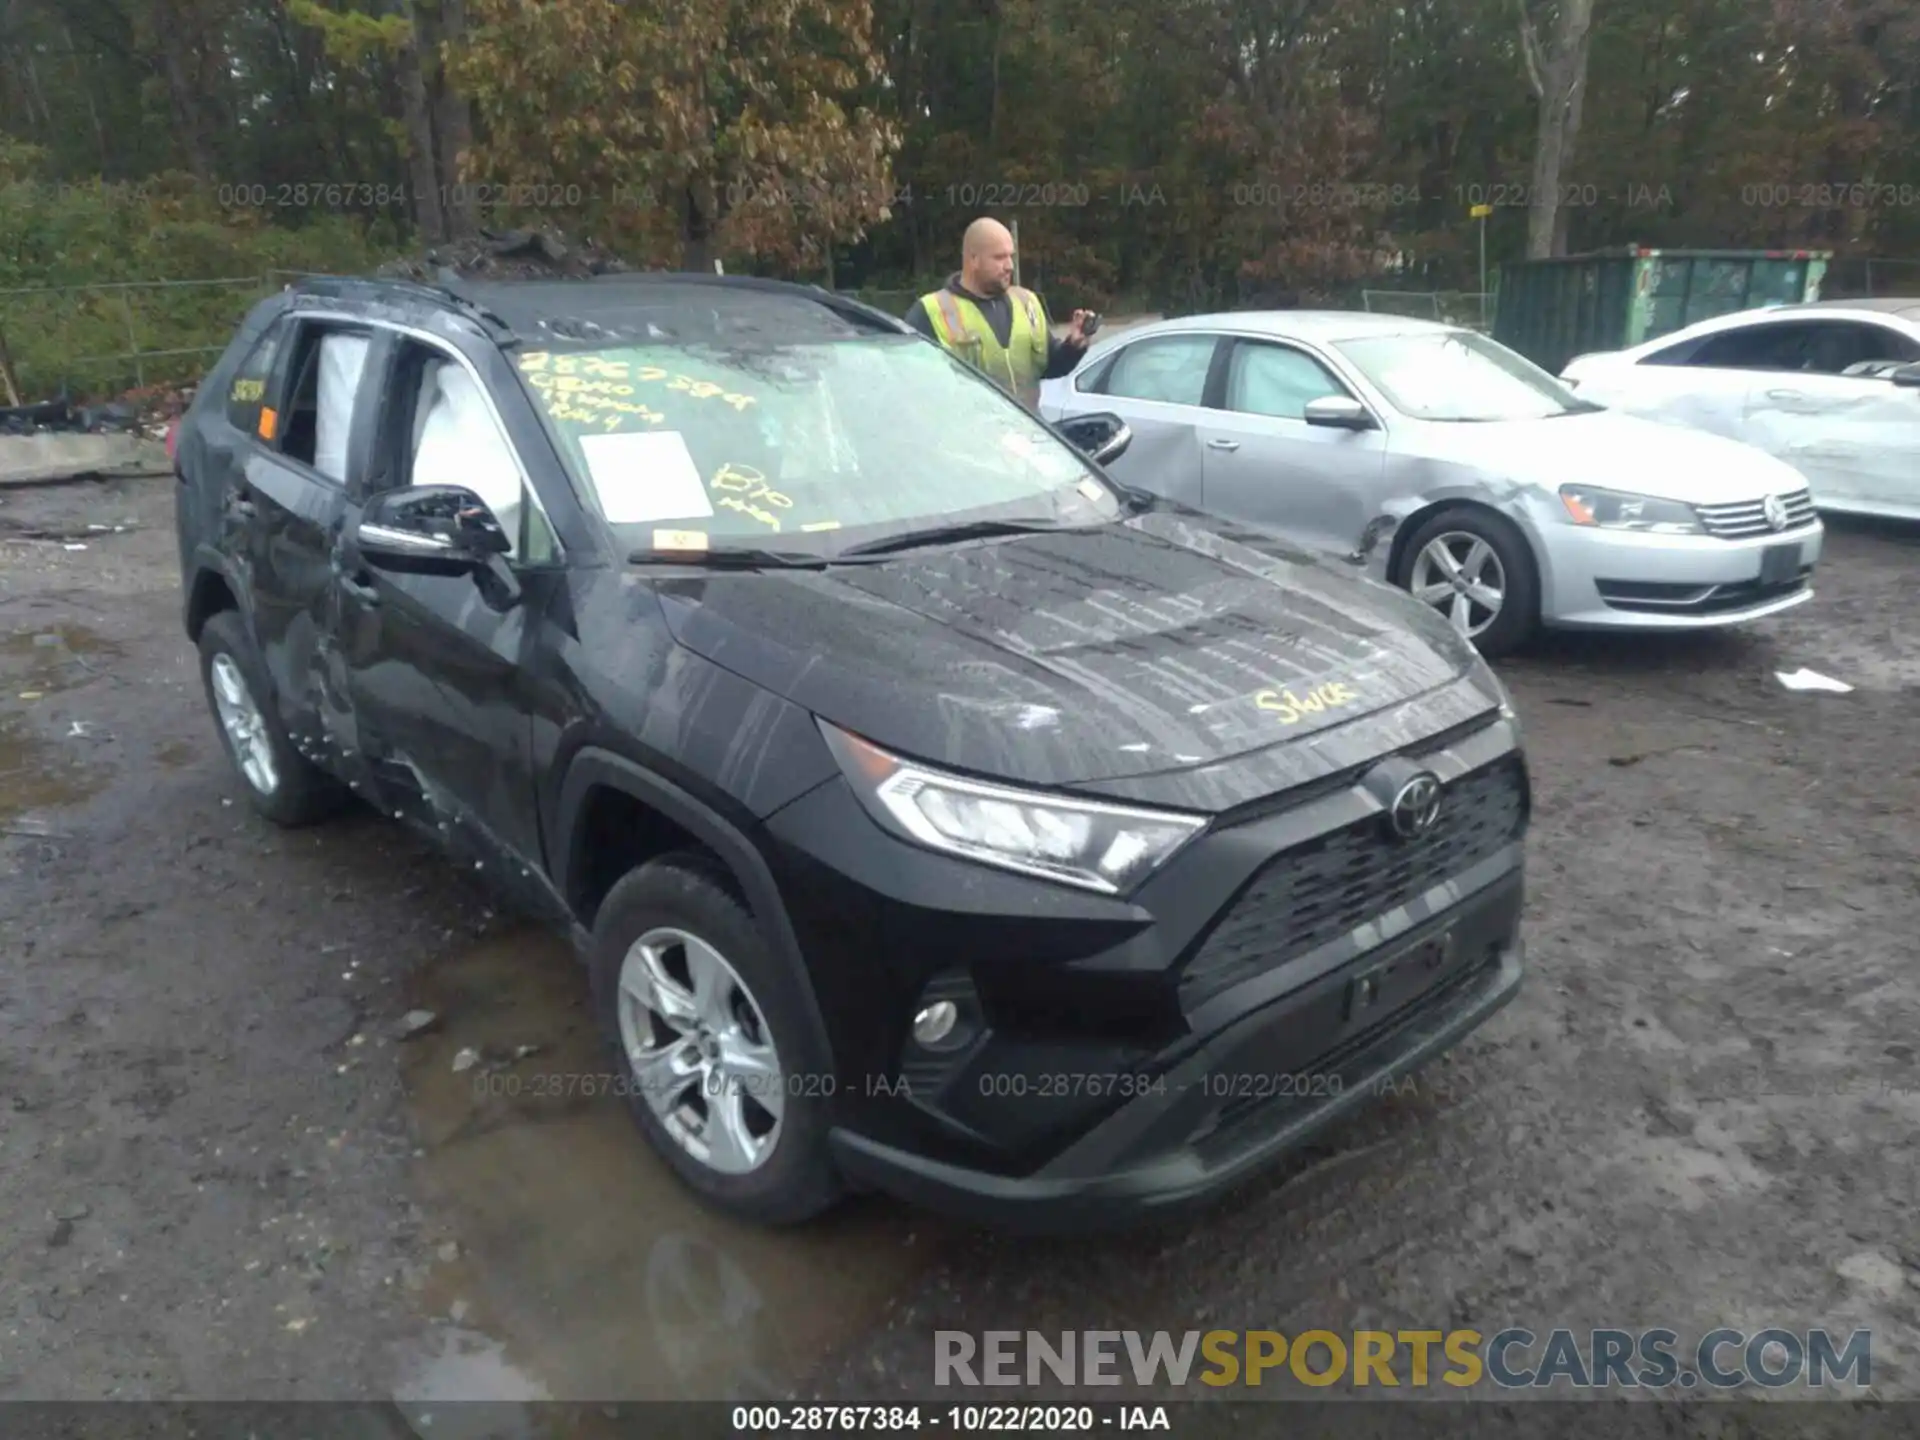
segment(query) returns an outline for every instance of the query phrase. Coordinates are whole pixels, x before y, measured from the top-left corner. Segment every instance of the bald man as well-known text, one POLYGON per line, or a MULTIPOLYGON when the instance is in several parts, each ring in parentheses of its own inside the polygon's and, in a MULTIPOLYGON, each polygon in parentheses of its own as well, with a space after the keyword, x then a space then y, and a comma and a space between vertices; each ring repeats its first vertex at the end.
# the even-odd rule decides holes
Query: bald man
POLYGON ((1012 285, 1014 250, 1011 232, 997 221, 983 217, 970 224, 963 238, 962 268, 941 289, 921 297, 905 316, 907 323, 995 381, 1031 409, 1037 409, 1040 381, 1069 374, 1085 355, 1089 340, 1083 328, 1091 312, 1077 310, 1058 336, 1051 332, 1044 303, 1031 291, 1012 285))

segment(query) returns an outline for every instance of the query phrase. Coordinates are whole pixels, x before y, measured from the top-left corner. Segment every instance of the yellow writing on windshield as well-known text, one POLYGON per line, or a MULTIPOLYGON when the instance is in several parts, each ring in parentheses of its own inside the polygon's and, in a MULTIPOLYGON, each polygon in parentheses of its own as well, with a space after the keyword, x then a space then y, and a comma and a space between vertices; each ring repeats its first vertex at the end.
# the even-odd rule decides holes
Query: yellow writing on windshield
POLYGON ((648 425, 662 424, 665 416, 642 403, 623 398, 633 393, 632 386, 608 379, 589 380, 574 376, 556 376, 535 372, 528 375, 529 383, 539 392, 548 412, 554 419, 580 425, 596 426, 607 433, 620 429, 626 416, 648 425))
POLYGON ((770 488, 763 473, 752 467, 723 463, 715 473, 711 482, 712 487, 719 490, 744 493, 752 500, 763 500, 781 508, 791 508, 793 502, 790 498, 770 488))
POLYGON ((772 529, 778 531, 783 528, 780 519, 771 512, 736 495, 727 495, 720 498, 715 504, 719 507, 734 510, 747 515, 767 525, 772 529))
POLYGON ((710 483, 712 489, 726 492, 717 503, 721 506, 749 515, 776 530, 782 529, 782 521, 757 501, 781 509, 791 509, 793 503, 790 497, 770 488, 763 473, 753 467, 723 463, 714 474, 710 483))
POLYGON ((589 396, 572 398, 548 397, 547 411, 554 419, 580 425, 598 426, 605 433, 622 429, 630 417, 645 424, 657 426, 665 417, 643 406, 596 397, 589 396))
POLYGON ((1339 681, 1315 686, 1303 696, 1297 695, 1291 689, 1259 691, 1254 698, 1257 707, 1280 715, 1282 724, 1293 725, 1306 715, 1342 708, 1360 698, 1353 688, 1339 681))
POLYGON ((531 383, 544 390, 559 389, 629 395, 633 393, 629 382, 646 385, 659 384, 695 399, 717 398, 741 412, 756 402, 755 397, 727 390, 725 386, 651 365, 637 365, 592 355, 582 356, 555 355, 549 352, 526 352, 517 358, 518 367, 531 383))
POLYGON ((555 391, 571 394, 596 394, 614 396, 630 396, 635 392, 631 385, 608 379, 591 380, 576 376, 555 376, 551 377, 529 377, 533 384, 549 386, 555 391))

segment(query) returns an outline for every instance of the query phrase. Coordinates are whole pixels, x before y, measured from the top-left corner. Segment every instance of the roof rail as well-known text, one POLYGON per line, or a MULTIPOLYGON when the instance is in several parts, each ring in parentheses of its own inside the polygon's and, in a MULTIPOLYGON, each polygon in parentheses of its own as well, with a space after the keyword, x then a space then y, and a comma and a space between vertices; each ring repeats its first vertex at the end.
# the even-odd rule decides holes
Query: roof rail
POLYGON ((496 331, 504 338, 511 336, 511 329, 504 320, 467 293, 459 276, 443 266, 439 272, 439 284, 404 279, 373 276, 305 275, 286 287, 289 291, 337 298, 368 297, 397 293, 458 311, 496 331))

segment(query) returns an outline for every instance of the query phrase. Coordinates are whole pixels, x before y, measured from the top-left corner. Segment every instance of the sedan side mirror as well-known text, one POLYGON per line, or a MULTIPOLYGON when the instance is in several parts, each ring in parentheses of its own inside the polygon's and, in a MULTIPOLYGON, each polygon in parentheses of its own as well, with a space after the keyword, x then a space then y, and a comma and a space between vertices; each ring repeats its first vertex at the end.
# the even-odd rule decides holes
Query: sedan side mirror
POLYGON ((1306 424, 1357 431, 1376 429, 1376 423, 1368 410, 1358 401, 1346 396, 1329 395, 1313 400, 1306 405, 1303 413, 1306 424))
POLYGON ((1911 362, 1893 370, 1889 377, 1894 385, 1912 388, 1920 388, 1920 362, 1911 362))
POLYGON ((1066 438, 1098 464, 1105 464, 1119 457, 1130 445, 1132 438, 1130 427, 1117 415, 1107 412, 1071 417, 1061 421, 1057 427, 1066 438))
POLYGON ((387 491, 375 496, 364 509, 356 531, 357 546, 369 563, 403 572, 454 575, 492 567, 493 559, 511 552, 511 541, 488 506, 472 490, 453 485, 430 485, 387 491))

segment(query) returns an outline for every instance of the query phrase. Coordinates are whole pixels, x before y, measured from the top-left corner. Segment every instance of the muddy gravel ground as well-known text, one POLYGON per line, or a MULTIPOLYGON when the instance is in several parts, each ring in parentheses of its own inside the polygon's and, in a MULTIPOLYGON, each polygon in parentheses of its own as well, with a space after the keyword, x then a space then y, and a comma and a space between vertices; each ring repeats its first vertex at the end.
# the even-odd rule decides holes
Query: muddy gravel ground
POLYGON ((1833 529, 1814 602, 1736 635, 1557 641, 1504 667, 1528 730, 1537 797, 1528 904, 1529 981, 1518 1000, 1432 1073, 1206 1216, 1130 1237, 1038 1242, 984 1236, 872 1199, 796 1235, 752 1232, 702 1213, 647 1154, 618 1101, 553 1077, 605 1074, 569 949, 493 911, 484 892, 394 825, 363 813, 310 832, 278 833, 247 810, 218 745, 179 617, 170 481, 154 479, 0 493, 0 1399, 264 1399, 955 1398, 931 1388, 934 1329, 1496 1328, 1871 1329, 1874 1392, 1920 1398, 1920 1063, 1916 815, 1920 805, 1920 535, 1871 527, 1833 529), (1851 682, 1851 694, 1790 693, 1774 675, 1804 665, 1851 682), (399 1039, 400 1017, 417 1008, 437 1017, 425 1033, 399 1039))

